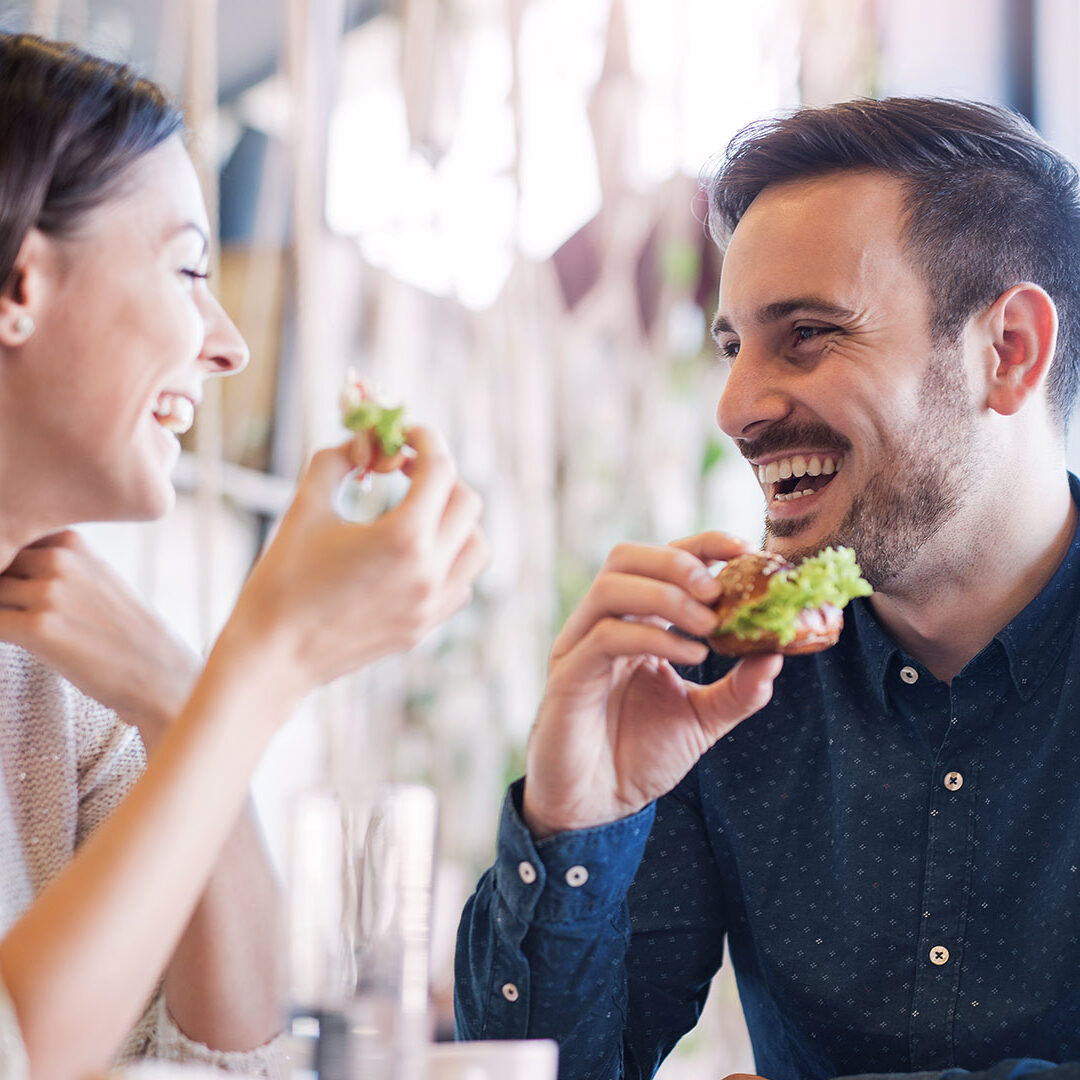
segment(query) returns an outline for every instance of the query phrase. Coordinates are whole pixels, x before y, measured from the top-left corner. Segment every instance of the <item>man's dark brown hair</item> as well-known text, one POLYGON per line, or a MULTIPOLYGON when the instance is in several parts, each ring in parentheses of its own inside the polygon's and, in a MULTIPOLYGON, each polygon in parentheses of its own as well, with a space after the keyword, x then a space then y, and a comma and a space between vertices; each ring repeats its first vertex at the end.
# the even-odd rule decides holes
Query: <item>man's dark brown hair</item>
POLYGON ((768 185, 849 170, 879 169, 905 182, 906 244, 928 286, 932 304, 930 332, 938 343, 956 343, 968 320, 1016 283, 1028 281, 1043 287, 1056 303, 1059 319, 1057 351, 1047 384, 1051 410, 1064 431, 1080 385, 1080 198, 1077 168, 1043 140, 1029 123, 1007 109, 978 103, 930 98, 860 99, 826 107, 801 109, 790 115, 751 124, 734 137, 714 175, 707 180, 710 231, 722 247, 754 198, 768 185))

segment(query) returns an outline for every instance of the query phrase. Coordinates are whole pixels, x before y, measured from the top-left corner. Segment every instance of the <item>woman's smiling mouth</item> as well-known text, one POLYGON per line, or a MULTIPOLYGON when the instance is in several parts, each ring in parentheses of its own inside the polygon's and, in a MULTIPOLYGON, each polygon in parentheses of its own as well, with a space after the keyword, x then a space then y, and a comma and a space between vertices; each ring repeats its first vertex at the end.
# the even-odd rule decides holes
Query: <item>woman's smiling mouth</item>
POLYGON ((195 416, 195 404, 186 395, 165 391, 159 395, 153 411, 154 417, 161 426, 172 433, 178 435, 186 433, 193 424, 195 416))

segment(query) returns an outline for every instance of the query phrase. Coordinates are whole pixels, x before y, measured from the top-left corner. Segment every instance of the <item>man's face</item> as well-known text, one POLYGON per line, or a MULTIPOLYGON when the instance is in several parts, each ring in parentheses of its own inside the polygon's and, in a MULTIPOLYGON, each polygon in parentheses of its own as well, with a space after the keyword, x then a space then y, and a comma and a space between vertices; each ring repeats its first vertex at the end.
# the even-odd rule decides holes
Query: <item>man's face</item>
POLYGON ((732 367, 718 409, 718 421, 753 466, 766 499, 766 547, 795 560, 833 543, 852 546, 867 577, 877 589, 899 580, 966 504, 982 443, 961 347, 945 349, 930 341, 928 291, 902 248, 902 187, 899 180, 877 172, 845 173, 769 187, 753 202, 734 233, 723 263, 715 337, 732 367))

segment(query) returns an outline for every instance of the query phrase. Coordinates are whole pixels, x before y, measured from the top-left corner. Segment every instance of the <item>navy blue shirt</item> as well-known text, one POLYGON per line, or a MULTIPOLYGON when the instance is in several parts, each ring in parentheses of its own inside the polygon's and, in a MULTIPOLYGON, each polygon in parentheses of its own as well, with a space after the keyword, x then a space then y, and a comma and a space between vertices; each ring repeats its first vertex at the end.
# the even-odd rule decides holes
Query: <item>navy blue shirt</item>
MULTIPOLYGON (((630 819, 533 842, 519 815, 520 787, 505 802, 496 859, 465 910, 458 940, 456 1007, 460 1038, 556 1037, 561 1043, 561 1079, 647 1077, 698 1016, 727 938, 759 1072, 770 1080, 876 1073, 937 1073, 957 1067, 1008 1078, 1080 1060, 1080 586, 1080 540, 1075 536, 1066 558, 1044 590, 947 685, 897 648, 864 600, 850 606, 840 644, 827 652, 786 661, 770 704, 717 743, 674 791, 630 819)), ((714 657, 689 676, 705 683, 721 676, 728 662, 714 657)), ((1055 1069, 1054 1077, 1080 1074, 1076 1065, 1055 1069)))

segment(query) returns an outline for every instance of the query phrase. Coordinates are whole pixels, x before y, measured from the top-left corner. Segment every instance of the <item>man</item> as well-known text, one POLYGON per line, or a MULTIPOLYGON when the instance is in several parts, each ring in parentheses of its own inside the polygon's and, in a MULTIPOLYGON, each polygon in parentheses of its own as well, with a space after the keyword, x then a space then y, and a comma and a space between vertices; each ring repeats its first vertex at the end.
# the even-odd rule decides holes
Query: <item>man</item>
POLYGON ((714 335, 731 368, 717 416, 756 472, 766 499, 766 547, 794 559, 836 543, 852 545, 876 595, 851 606, 839 645, 812 657, 754 657, 731 666, 694 639, 713 628, 711 565, 745 549, 743 543, 713 532, 661 547, 619 546, 553 645, 547 690, 530 740, 525 781, 512 789, 504 808, 497 859, 466 908, 459 939, 457 1020, 462 1038, 556 1036, 565 1078, 647 1076, 697 1018, 727 937, 760 1073, 771 1080, 889 1072, 935 1074, 955 1066, 1006 1078, 1080 1059, 1080 539, 1075 538, 1080 485, 1065 472, 1064 439, 1080 364, 1080 213, 1076 171, 1014 115, 985 106, 930 99, 851 102, 752 127, 737 137, 710 188, 712 226, 726 246, 714 335))

